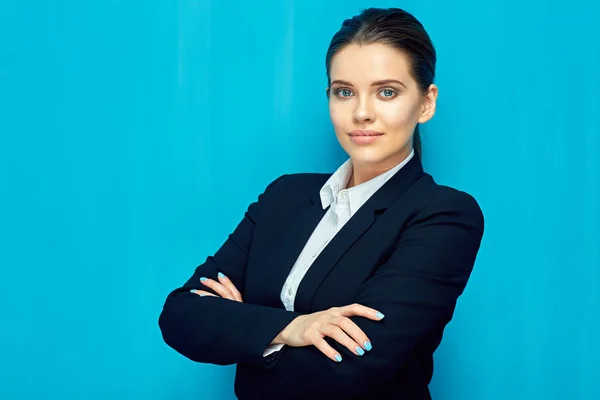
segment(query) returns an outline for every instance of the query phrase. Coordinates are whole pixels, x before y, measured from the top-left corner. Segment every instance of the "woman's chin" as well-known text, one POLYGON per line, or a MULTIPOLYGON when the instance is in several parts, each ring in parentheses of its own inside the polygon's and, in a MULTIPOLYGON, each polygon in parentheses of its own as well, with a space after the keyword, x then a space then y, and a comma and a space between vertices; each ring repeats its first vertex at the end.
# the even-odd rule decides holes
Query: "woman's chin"
POLYGON ((376 165, 382 162, 385 158, 380 152, 376 152, 370 151, 372 152, 360 151, 353 151, 350 155, 354 163, 361 165, 376 165))

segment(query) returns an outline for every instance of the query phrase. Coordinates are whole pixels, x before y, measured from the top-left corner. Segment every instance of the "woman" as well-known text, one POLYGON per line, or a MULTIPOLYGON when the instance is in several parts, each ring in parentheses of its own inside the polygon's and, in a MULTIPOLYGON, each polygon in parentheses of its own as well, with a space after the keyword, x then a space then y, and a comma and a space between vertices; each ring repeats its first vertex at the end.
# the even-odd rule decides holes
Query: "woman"
POLYGON ((249 207, 242 221, 216 254, 197 267, 191 278, 168 296, 159 320, 165 343, 193 361, 223 365, 237 363, 235 391, 239 399, 430 399, 428 387, 433 371, 433 355, 472 270, 483 233, 483 216, 477 203, 469 194, 437 184, 422 168, 418 125, 434 117, 438 89, 433 83, 436 59, 435 49, 422 25, 411 15, 401 9, 369 9, 346 21, 332 40, 326 59, 330 116, 339 142, 350 157, 334 174, 292 174, 279 177, 249 207))

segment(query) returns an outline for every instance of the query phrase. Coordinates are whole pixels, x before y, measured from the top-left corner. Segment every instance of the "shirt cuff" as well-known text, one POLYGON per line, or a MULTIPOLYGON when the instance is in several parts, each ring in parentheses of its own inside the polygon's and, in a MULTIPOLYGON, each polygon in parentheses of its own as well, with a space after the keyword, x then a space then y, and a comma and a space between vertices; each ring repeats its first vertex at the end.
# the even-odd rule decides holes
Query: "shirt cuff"
POLYGON ((267 347, 263 354, 263 357, 266 357, 273 353, 274 353, 281 350, 283 348, 284 344, 275 344, 267 347))

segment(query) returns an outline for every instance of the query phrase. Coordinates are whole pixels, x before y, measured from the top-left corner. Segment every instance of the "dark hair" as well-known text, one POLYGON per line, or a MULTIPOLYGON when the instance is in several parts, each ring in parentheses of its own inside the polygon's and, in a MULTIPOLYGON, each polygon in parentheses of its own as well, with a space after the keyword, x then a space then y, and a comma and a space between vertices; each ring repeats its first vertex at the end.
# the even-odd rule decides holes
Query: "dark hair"
MULTIPOLYGON (((354 43, 361 45, 376 43, 383 43, 391 46, 407 55, 409 59, 411 70, 411 74, 416 81, 423 94, 433 82, 435 74, 436 58, 436 51, 430 38, 423 26, 413 15, 399 8, 370 8, 364 10, 358 15, 344 21, 341 28, 332 38, 326 57, 326 64, 328 88, 330 84, 330 69, 333 56, 347 45, 354 43)), ((418 123, 413 136, 413 148, 420 159, 422 153, 420 132, 418 123)))

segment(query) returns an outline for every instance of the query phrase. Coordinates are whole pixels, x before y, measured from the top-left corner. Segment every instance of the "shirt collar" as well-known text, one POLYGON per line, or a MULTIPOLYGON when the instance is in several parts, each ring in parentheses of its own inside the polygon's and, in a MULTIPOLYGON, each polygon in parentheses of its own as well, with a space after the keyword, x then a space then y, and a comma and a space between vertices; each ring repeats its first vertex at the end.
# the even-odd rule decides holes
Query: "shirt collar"
POLYGON ((345 189, 352 173, 352 164, 350 159, 344 162, 332 175, 323 186, 319 192, 323 209, 327 208, 336 200, 339 193, 343 190, 347 190, 349 199, 351 215, 353 214, 380 188, 405 165, 414 157, 414 148, 407 158, 398 165, 366 182, 348 189, 345 189))

